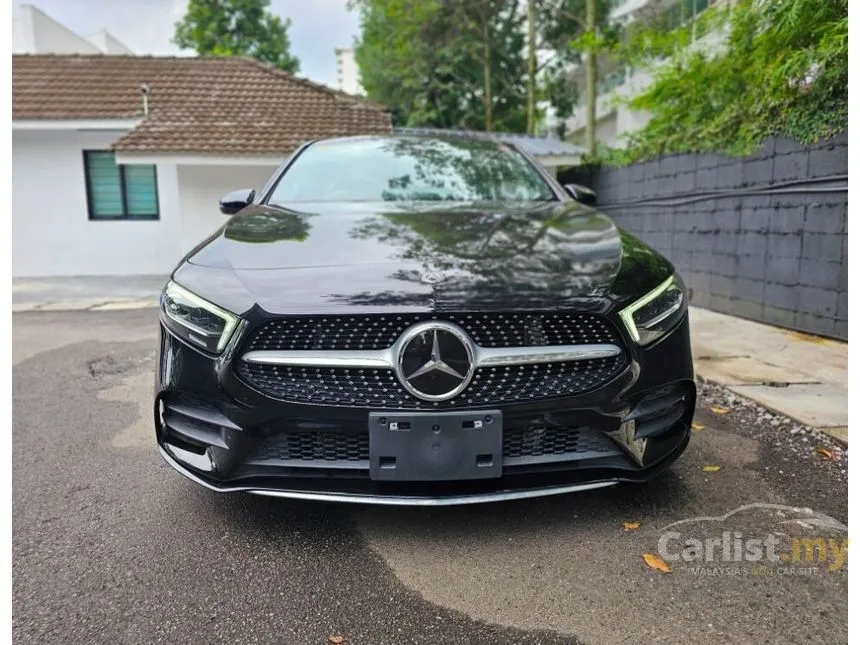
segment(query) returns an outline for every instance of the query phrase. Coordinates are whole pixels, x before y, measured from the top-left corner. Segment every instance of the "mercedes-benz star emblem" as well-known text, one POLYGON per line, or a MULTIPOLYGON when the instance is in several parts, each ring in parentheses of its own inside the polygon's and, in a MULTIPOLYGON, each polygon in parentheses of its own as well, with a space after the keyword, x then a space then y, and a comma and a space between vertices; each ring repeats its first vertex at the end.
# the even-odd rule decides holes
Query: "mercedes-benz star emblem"
POLYGON ((433 321, 418 324, 408 329, 400 339, 396 372, 399 379, 405 388, 416 397, 429 401, 441 401, 451 399, 464 390, 470 382, 474 369, 474 347, 467 334, 457 326, 450 323, 433 321))

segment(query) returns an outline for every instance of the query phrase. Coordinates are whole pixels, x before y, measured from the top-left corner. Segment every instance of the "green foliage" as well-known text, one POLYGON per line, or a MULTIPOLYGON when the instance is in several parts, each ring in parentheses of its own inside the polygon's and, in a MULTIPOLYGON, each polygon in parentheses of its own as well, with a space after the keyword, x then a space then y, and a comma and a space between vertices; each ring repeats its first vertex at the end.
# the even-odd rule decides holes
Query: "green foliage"
POLYGON ((653 116, 645 128, 630 135, 628 149, 601 153, 600 158, 611 163, 625 163, 665 153, 711 151, 740 155, 751 153, 768 136, 785 135, 806 143, 843 132, 847 127, 847 0, 743 0, 727 9, 710 8, 696 21, 671 30, 654 24, 630 32, 615 54, 630 64, 643 64, 644 59, 667 58, 661 65, 655 65, 656 79, 646 91, 628 102, 631 108, 648 112, 653 116), (728 39, 723 49, 714 52, 690 43, 694 28, 697 36, 712 29, 726 29, 728 39))
POLYGON ((351 5, 359 10, 362 34, 355 51, 363 86, 370 99, 391 107, 396 125, 448 127, 479 129, 522 130, 525 125, 525 69, 523 16, 516 4, 499 0, 355 0, 351 5), (487 101, 490 105, 490 122, 487 128, 487 101))
POLYGON ((174 43, 183 49, 192 49, 201 55, 248 55, 287 71, 294 73, 299 70, 299 60, 290 54, 290 43, 286 32, 291 23, 289 18, 282 19, 267 11, 271 0, 189 0, 185 16, 175 26, 174 43))
POLYGON ((316 215, 303 213, 275 211, 251 214, 231 218, 224 230, 224 234, 227 239, 243 242, 254 243, 268 243, 276 241, 289 240, 301 242, 307 239, 311 228, 311 218, 316 215))
MULTIPOLYGON (((571 213, 548 206, 536 209, 465 210, 441 204, 433 204, 420 211, 390 212, 381 217, 368 217, 350 231, 351 238, 376 240, 402 250, 402 256, 427 268, 451 272, 450 281, 467 279, 472 290, 491 292, 493 285, 502 283, 511 288, 520 288, 527 293, 591 292, 596 286, 612 279, 618 267, 616 255, 595 263, 591 271, 576 278, 571 277, 569 243, 581 234, 614 227, 604 216, 582 212, 571 213)), ((406 281, 417 280, 419 272, 401 272, 397 278, 406 281)), ((368 297, 362 293, 361 304, 368 304, 368 297)))
MULTIPOLYGON (((370 98, 391 107, 396 125, 525 131, 527 84, 525 33, 526 3, 509 0, 351 0, 351 7, 359 10, 362 33, 356 47, 356 59, 364 87, 370 98), (491 114, 487 114, 488 100, 491 114)), ((549 101, 560 119, 570 116, 578 98, 577 91, 569 76, 570 63, 579 62, 583 49, 578 39, 584 34, 585 0, 536 0, 537 50, 549 53, 537 67, 539 101, 549 101)), ((604 38, 614 33, 607 25, 612 0, 597 0, 597 21, 604 38)))

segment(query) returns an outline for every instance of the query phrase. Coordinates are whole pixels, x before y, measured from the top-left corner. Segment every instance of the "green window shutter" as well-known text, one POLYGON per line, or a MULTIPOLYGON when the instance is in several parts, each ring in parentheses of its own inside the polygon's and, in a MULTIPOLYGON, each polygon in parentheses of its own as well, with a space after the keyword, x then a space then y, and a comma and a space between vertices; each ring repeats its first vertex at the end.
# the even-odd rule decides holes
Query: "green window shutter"
POLYGON ((117 165, 114 153, 109 151, 84 151, 84 157, 89 205, 89 219, 158 219, 159 215, 156 175, 156 167, 152 165, 117 165))
POLYGON ((120 168, 116 164, 113 152, 85 152, 85 161, 89 185, 90 215, 91 219, 124 217, 124 210, 120 168))
POLYGON ((156 169, 154 165, 125 165, 123 168, 125 183, 127 213, 129 218, 152 218, 158 216, 158 205, 156 183, 156 169))

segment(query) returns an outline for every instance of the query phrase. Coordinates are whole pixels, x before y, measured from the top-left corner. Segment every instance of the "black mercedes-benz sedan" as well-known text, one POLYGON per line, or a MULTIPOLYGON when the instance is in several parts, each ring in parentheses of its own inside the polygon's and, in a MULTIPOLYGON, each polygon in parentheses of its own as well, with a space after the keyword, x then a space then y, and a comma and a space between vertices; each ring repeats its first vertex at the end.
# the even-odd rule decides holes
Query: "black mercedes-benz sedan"
POLYGON ((189 253, 174 271, 161 296, 160 341, 154 410, 157 442, 164 459, 183 475, 217 492, 241 491, 290 498, 410 505, 446 505, 540 496, 648 480, 679 456, 688 442, 695 397, 685 289, 669 262, 586 203, 588 191, 563 186, 515 144, 474 137, 393 135, 313 141, 296 150, 260 191, 234 191, 221 200, 221 211, 231 216, 219 230, 189 253))

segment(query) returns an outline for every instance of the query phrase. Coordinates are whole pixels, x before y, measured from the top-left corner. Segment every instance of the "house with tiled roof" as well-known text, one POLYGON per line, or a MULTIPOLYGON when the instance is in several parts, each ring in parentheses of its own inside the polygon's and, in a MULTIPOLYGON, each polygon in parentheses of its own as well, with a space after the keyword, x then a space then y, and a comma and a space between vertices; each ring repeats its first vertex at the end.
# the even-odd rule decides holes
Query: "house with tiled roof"
POLYGON ((392 123, 385 107, 304 79, 245 57, 153 57, 118 55, 13 55, 12 65, 13 197, 13 276, 167 274, 184 253, 224 223, 218 208, 218 199, 232 189, 261 187, 287 156, 304 141, 323 137, 390 132, 392 123))

